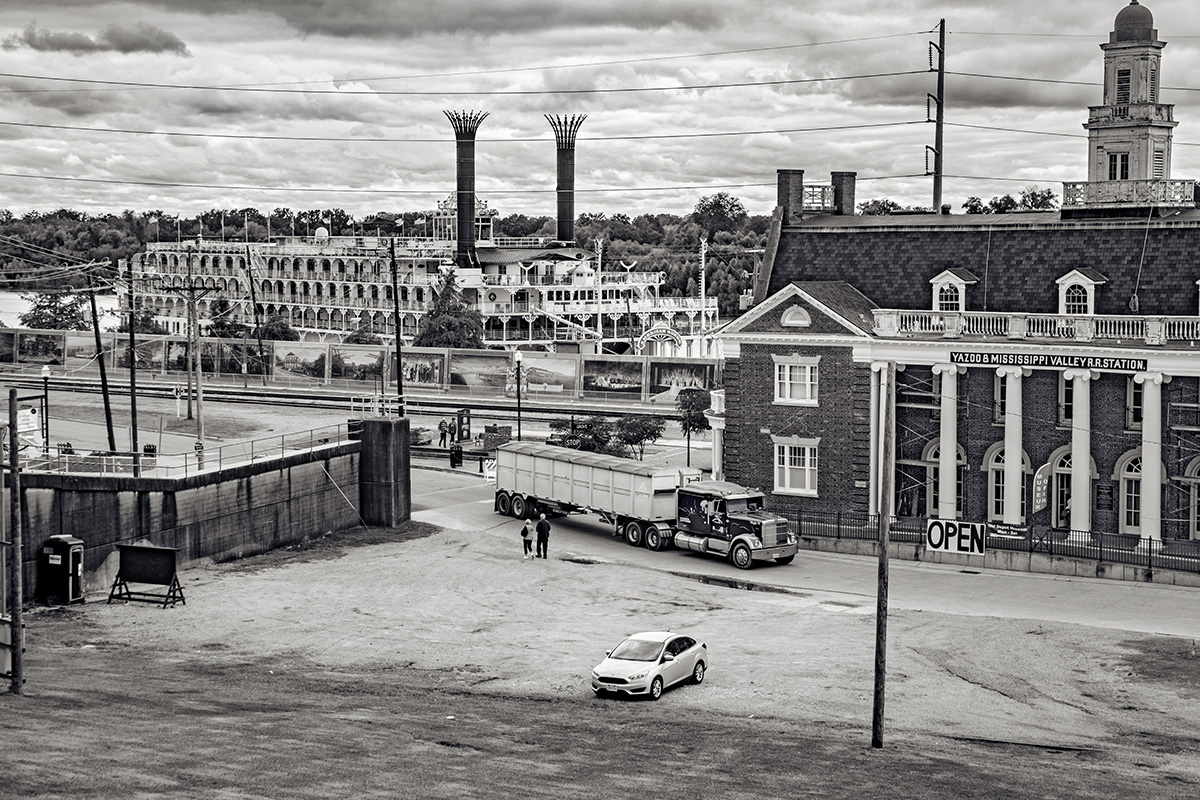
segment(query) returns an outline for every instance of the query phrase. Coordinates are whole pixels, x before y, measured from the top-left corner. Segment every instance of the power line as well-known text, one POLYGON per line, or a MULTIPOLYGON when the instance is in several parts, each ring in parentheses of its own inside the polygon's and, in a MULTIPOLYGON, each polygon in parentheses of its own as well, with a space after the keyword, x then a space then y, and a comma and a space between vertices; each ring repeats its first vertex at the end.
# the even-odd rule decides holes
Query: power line
MULTIPOLYGON (((95 133, 244 140, 319 142, 402 143, 419 144, 447 144, 448 137, 424 138, 301 136, 290 136, 146 130, 101 128, 7 121, 0 120, 2 126, 95 133)), ((772 135, 891 127, 924 124, 928 121, 922 119, 893 122, 838 125, 798 128, 658 134, 649 134, 579 137, 580 142, 687 139, 740 136, 772 135)), ((496 143, 524 143, 553 142, 552 136, 496 139, 477 139, 477 142, 496 143)))
MULTIPOLYGON (((1020 76, 994 75, 981 73, 961 72, 946 70, 948 75, 1010 81, 1090 87, 1101 87, 1105 84, 1100 82, 1084 81, 1078 81, 1020 76)), ((1200 91, 1200 87, 1163 86, 1159 88, 1164 91, 1176 91, 1193 92, 1200 91)))

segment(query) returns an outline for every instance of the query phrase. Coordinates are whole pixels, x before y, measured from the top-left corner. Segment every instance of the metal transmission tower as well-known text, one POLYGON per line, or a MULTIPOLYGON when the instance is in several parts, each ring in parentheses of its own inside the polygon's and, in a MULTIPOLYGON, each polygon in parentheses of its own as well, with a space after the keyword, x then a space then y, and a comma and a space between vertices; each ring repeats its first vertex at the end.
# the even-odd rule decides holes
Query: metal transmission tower
POLYGON ((457 165, 456 171, 457 181, 457 232, 456 265, 461 268, 471 266, 474 258, 475 226, 475 136, 479 127, 487 116, 489 112, 467 111, 443 111, 453 126, 456 137, 457 165))
POLYGON ((562 242, 573 242, 575 217, 574 200, 575 156, 575 145, 577 134, 587 115, 564 116, 544 115, 555 135, 557 150, 557 239, 562 242))

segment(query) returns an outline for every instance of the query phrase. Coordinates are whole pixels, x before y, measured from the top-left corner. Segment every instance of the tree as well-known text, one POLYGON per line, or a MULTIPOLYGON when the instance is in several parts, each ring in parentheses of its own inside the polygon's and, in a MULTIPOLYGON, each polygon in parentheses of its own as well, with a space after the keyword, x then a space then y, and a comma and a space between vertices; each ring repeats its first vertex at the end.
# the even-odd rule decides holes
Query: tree
POLYGON ((433 301, 421 319, 420 330, 412 344, 417 347, 427 347, 480 349, 484 348, 483 335, 483 318, 479 311, 468 307, 463 301, 455 279, 454 270, 450 269, 443 277, 433 301))
POLYGON ((704 412, 711 407, 711 395, 707 391, 699 389, 683 389, 677 395, 676 406, 680 413, 679 421, 681 429, 687 438, 687 466, 690 466, 690 450, 691 436, 693 432, 697 433, 711 430, 711 425, 704 412))
POLYGON ((1022 209, 1035 210, 1056 210, 1058 206, 1058 199, 1056 193, 1050 189, 1040 190, 1034 186, 1030 186, 1022 191, 1019 203, 1022 209))
POLYGON ((30 304, 29 309, 18 317, 20 325, 26 328, 52 330, 86 330, 89 326, 85 310, 86 299, 80 295, 39 293, 30 295, 22 294, 21 298, 30 304))
POLYGON ((963 204, 962 208, 969 214, 985 214, 990 213, 990 209, 985 205, 980 197, 975 196, 971 196, 963 204))
POLYGON ((612 421, 602 415, 592 415, 578 420, 574 417, 569 420, 555 419, 550 422, 550 428, 565 445, 584 452, 593 452, 611 455, 625 455, 625 446, 617 439, 612 421))
POLYGON ((300 335, 282 316, 273 315, 255 331, 255 336, 264 340, 285 341, 300 341, 300 335))
POLYGON ((343 344, 362 344, 373 345, 382 344, 382 340, 380 336, 361 326, 345 336, 342 340, 343 344))
MULTIPOLYGON (((143 333, 153 335, 164 335, 168 333, 167 329, 155 319, 155 313, 154 309, 139 306, 134 315, 134 327, 135 333, 143 333)), ((120 321, 115 331, 122 333, 129 333, 129 315, 125 313, 120 315, 120 321)))
POLYGON ((723 191, 712 195, 702 197, 697 203, 692 214, 692 221, 698 225, 710 239, 719 231, 735 232, 741 228, 747 219, 747 210, 740 200, 723 191))
POLYGON ((661 417, 649 415, 633 415, 622 418, 616 426, 616 440, 631 450, 639 460, 643 460, 646 445, 654 442, 661 438, 665 430, 665 420, 661 417))
POLYGON ((888 198, 882 198, 865 201, 857 205, 859 215, 888 215, 898 211, 902 210, 902 206, 898 203, 888 198))
POLYGON ((247 332, 247 326, 233 318, 229 301, 224 298, 218 298, 211 303, 209 315, 210 319, 209 335, 216 338, 227 339, 241 338, 243 333, 247 332))
POLYGON ((1010 194, 1000 197, 994 197, 988 202, 989 213, 999 214, 1012 212, 1018 209, 1018 201, 1010 194))

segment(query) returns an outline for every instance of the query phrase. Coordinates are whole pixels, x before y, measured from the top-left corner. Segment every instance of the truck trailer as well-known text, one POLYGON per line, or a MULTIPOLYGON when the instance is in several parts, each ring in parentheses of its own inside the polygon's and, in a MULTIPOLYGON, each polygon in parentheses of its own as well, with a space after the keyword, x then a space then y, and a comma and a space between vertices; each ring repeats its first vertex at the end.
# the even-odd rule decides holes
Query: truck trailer
POLYGON ((652 466, 636 460, 585 452, 545 444, 510 442, 497 448, 495 511, 519 518, 580 513, 596 513, 632 546, 644 546, 655 551, 674 547, 726 557, 739 569, 750 569, 755 561, 792 562, 798 550, 798 538, 790 532, 785 519, 766 510, 763 493, 723 481, 702 480, 702 472, 696 468, 652 466))

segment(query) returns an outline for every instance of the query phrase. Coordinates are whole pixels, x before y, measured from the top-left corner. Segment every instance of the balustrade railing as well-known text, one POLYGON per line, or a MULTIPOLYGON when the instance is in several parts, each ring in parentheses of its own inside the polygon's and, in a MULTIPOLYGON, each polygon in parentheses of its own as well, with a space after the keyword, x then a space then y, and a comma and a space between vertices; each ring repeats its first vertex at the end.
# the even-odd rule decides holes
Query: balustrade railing
POLYGON ((1001 312, 947 312, 889 309, 874 309, 874 330, 877 335, 887 338, 902 336, 933 335, 951 338, 974 336, 1015 339, 1041 339, 1069 341, 1117 340, 1159 345, 1174 341, 1194 341, 1200 337, 1200 317, 1151 317, 1108 315, 1008 314, 1001 312))

